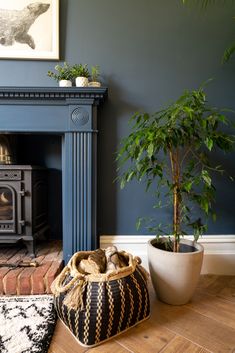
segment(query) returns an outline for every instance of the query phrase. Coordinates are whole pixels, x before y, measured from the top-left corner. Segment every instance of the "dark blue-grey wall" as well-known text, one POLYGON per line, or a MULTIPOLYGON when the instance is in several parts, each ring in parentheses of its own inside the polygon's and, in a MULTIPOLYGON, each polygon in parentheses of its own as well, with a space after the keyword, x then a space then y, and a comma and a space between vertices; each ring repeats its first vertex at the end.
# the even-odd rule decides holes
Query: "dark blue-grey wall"
MULTIPOLYGON (((138 216, 153 215, 151 194, 145 194, 143 185, 133 183, 120 192, 119 186, 113 182, 116 176, 115 154, 121 138, 127 134, 129 130, 127 122, 132 113, 138 110, 153 112, 180 95, 184 89, 196 88, 204 81, 213 77, 214 81, 207 88, 210 103, 223 107, 235 108, 235 58, 226 65, 221 65, 221 56, 225 48, 233 41, 235 32, 235 22, 232 18, 235 14, 235 6, 232 1, 225 1, 220 5, 210 7, 202 12, 198 6, 184 7, 179 0, 61 0, 60 42, 61 46, 61 61, 65 60, 72 63, 100 64, 103 82, 109 89, 109 99, 100 110, 99 123, 98 166, 98 227, 99 234, 136 234, 135 221, 138 216)), ((54 67, 55 62, 35 61, 0 60, 1 85, 40 86, 49 86, 57 84, 46 76, 46 71, 54 67)), ((217 234, 235 234, 235 220, 233 208, 235 197, 235 184, 217 177, 216 182, 218 189, 217 205, 218 219, 215 224, 211 224, 208 233, 217 234)), ((229 157, 221 156, 225 164, 234 175, 234 154, 229 157)), ((170 211, 157 211, 156 218, 160 221, 170 217, 170 211)))

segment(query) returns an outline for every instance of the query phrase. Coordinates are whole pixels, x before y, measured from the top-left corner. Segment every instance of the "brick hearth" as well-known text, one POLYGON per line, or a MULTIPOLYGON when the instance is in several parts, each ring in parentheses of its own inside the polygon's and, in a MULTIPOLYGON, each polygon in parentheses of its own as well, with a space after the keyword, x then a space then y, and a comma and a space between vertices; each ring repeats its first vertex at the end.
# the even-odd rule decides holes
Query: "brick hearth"
MULTIPOLYGON (((40 294, 47 294, 51 293, 50 286, 54 279, 63 268, 62 251, 62 246, 60 241, 50 241, 52 242, 42 243, 36 247, 36 252, 37 256, 35 259, 39 264, 38 268, 32 267, 11 269, 10 267, 0 267, 0 295, 17 295, 40 294)), ((27 249, 24 247, 20 248, 12 247, 0 248, 0 263, 15 263, 20 260, 23 261, 33 260, 27 256, 27 249)))

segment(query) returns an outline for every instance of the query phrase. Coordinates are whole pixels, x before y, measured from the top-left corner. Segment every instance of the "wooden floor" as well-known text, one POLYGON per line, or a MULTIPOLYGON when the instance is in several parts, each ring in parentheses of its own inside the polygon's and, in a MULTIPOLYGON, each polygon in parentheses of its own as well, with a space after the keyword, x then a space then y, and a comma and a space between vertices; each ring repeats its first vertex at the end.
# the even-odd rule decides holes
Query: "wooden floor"
POLYGON ((52 341, 50 348, 48 353, 80 353, 84 352, 93 353, 126 353, 130 352, 139 353, 204 353, 208 352, 219 353, 235 353, 235 276, 218 276, 209 275, 201 277, 199 285, 193 298, 189 304, 182 306, 171 306, 160 302, 156 299, 152 289, 150 289, 151 295, 151 315, 150 319, 121 335, 95 348, 91 349, 85 348, 80 346, 69 332, 60 322, 58 322, 52 341))

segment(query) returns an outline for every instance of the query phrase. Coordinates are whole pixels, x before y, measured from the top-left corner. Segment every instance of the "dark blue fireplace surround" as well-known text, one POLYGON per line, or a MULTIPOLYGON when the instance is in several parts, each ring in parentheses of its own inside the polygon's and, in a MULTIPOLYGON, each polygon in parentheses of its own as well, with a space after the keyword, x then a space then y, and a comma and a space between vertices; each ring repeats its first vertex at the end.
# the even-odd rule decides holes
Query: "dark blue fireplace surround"
POLYGON ((33 87, 0 87, 0 133, 30 133, 57 134, 62 136, 62 195, 63 243, 63 251, 65 264, 74 252, 82 250, 90 250, 97 247, 96 210, 96 199, 97 137, 97 108, 107 95, 107 88, 87 88, 33 87))

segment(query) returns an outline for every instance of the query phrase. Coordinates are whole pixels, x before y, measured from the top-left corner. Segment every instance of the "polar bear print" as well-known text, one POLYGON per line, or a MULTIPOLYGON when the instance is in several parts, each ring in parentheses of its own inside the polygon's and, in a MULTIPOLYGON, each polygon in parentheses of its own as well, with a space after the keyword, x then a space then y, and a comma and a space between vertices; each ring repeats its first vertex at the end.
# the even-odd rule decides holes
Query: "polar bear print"
POLYGON ((28 32, 31 26, 39 16, 46 12, 49 8, 50 4, 38 2, 34 3, 31 3, 21 10, 0 9, 0 45, 7 46, 12 46, 16 42, 26 44, 34 50, 36 46, 33 38, 28 32))

